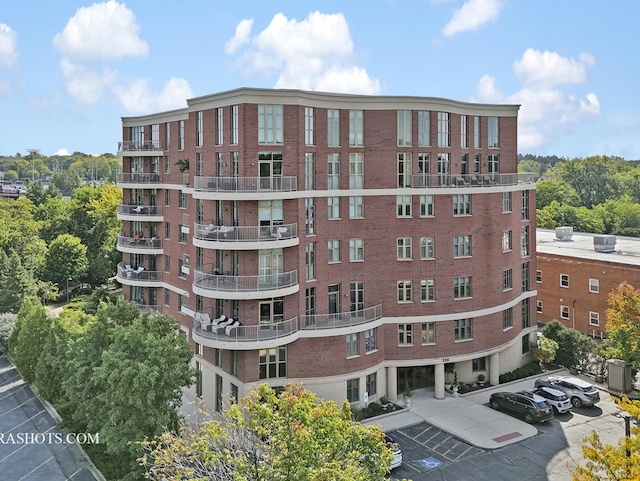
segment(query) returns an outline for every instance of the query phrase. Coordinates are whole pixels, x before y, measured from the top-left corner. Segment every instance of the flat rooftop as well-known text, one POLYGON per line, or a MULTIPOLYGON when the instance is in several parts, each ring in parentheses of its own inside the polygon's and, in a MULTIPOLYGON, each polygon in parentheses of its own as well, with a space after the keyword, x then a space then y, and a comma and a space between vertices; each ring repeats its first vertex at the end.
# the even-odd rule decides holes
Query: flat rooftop
POLYGON ((536 251, 541 254, 550 254, 606 262, 640 266, 640 238, 617 236, 606 236, 609 237, 615 237, 616 241, 613 252, 597 252, 594 248, 594 238, 599 234, 583 233, 578 233, 574 232, 570 240, 557 240, 555 230, 540 229, 536 229, 536 251))

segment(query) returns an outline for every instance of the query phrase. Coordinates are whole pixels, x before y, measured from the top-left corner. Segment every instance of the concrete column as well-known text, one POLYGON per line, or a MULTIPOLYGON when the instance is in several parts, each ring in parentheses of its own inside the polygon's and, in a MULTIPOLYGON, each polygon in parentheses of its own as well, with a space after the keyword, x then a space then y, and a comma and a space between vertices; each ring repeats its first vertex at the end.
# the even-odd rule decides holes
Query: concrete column
POLYGON ((438 362, 434 367, 435 391, 435 399, 445 399, 445 389, 444 385, 445 381, 444 362, 438 362))
POLYGON ((499 353, 497 352, 489 356, 489 380, 490 384, 494 385, 494 386, 499 384, 500 366, 499 357, 499 353))
POLYGON ((387 396, 390 401, 395 403, 398 399, 397 390, 397 367, 387 367, 387 396))

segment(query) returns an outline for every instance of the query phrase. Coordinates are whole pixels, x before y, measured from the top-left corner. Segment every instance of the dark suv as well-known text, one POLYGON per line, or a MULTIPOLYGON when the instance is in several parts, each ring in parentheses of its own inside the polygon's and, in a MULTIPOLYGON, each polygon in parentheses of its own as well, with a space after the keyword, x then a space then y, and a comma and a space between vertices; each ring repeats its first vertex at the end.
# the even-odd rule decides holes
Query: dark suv
POLYGON ((504 409, 523 416, 525 421, 529 423, 546 421, 553 418, 553 411, 544 398, 533 394, 529 395, 525 395, 517 393, 505 392, 499 392, 491 395, 490 400, 490 406, 495 409, 504 409))

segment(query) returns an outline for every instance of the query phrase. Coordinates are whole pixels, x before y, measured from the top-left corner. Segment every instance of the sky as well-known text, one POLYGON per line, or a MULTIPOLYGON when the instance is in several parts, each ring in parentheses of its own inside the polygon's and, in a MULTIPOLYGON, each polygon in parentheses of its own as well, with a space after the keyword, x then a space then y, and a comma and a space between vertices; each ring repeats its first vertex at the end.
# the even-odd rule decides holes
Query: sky
POLYGON ((228 2, 213 0, 112 0, 97 2, 74 0, 27 0, 3 2, 0 11, 0 155, 28 154, 28 149, 39 149, 42 155, 64 155, 78 151, 89 154, 116 153, 118 141, 122 140, 121 118, 186 107, 186 99, 244 87, 283 88, 378 95, 405 95, 446 98, 467 102, 519 104, 518 141, 520 154, 549 155, 571 158, 605 155, 640 160, 640 32, 636 24, 640 16, 639 0, 616 0, 615 4, 604 0, 325 0, 321 1, 239 0, 228 2))

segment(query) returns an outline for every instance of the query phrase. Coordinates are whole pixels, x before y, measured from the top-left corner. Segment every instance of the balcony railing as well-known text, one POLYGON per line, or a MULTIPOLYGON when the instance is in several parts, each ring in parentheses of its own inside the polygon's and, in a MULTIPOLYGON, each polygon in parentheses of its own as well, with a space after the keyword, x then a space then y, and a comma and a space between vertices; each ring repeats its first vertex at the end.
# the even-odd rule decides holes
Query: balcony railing
POLYGON ((337 313, 326 314, 308 315, 304 315, 304 324, 300 328, 304 330, 314 330, 333 329, 354 326, 363 324, 382 318, 382 303, 374 306, 360 310, 337 313))
POLYGON ((297 285, 297 270, 287 272, 266 274, 251 276, 240 276, 222 275, 214 273, 212 265, 206 265, 194 270, 194 286, 207 290, 230 292, 256 292, 282 289, 297 285))
POLYGON ((121 262, 118 266, 117 277, 123 280, 134 280, 157 282, 162 282, 163 271, 151 271, 144 269, 144 267, 137 266, 133 267, 129 265, 123 266, 121 262))
POLYGON ((257 177, 208 177, 196 176, 194 180, 194 187, 196 191, 211 192, 285 192, 296 191, 297 187, 297 178, 293 176, 257 177))
POLYGON ((428 174, 411 175, 411 185, 406 187, 420 188, 435 187, 444 187, 448 188, 453 187, 481 187, 506 186, 522 184, 535 183, 535 173, 512 173, 508 174, 428 174))
POLYGON ((135 249, 162 249, 162 239, 156 237, 148 238, 137 236, 130 237, 119 234, 118 237, 118 246, 130 248, 135 249))
POLYGON ((297 224, 270 225, 268 226, 220 226, 216 225, 211 221, 205 221, 204 223, 194 223, 194 237, 203 240, 225 242, 241 242, 274 241, 284 239, 290 239, 298 237, 297 228, 297 224))
POLYGON ((241 325, 230 329, 219 328, 209 323, 204 323, 194 317, 194 330, 200 335, 209 339, 230 342, 256 342, 276 339, 287 336, 299 330, 298 323, 298 317, 274 323, 246 326, 241 325))
POLYGON ((118 214, 122 215, 143 216, 162 216, 162 206, 152 206, 129 204, 119 204, 118 209, 118 214))
POLYGON ((122 141, 118 142, 118 152, 120 153, 129 152, 133 153, 138 152, 147 152, 162 151, 162 146, 160 140, 151 140, 147 141, 122 141))
POLYGON ((153 305, 137 302, 136 301, 136 305, 138 309, 138 311, 142 314, 151 313, 155 312, 162 313, 162 305, 153 305))
POLYGON ((152 173, 139 172, 135 173, 117 173, 117 183, 122 184, 158 184, 162 182, 162 178, 161 174, 157 173, 152 173))

